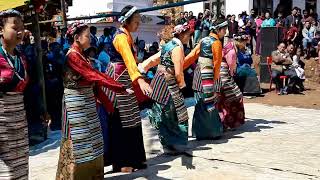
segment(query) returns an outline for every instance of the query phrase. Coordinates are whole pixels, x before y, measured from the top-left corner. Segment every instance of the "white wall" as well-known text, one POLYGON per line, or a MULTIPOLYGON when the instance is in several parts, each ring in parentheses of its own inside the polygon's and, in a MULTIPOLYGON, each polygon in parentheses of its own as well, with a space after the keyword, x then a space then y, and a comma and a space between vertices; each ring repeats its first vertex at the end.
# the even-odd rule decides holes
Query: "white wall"
MULTIPOLYGON (((184 11, 189 11, 187 12, 192 11, 194 15, 195 16, 199 15, 197 14, 201 12, 202 14, 204 11, 204 3, 202 2, 198 2, 200 3, 196 3, 185 5, 184 7, 184 11)), ((185 1, 187 0, 183 0, 185 1)))
POLYGON ((235 14, 237 18, 238 14, 239 14, 243 11, 247 11, 248 14, 250 14, 250 8, 251 0, 225 0, 226 6, 225 5, 226 9, 226 15, 227 15, 231 14, 229 15, 235 14))

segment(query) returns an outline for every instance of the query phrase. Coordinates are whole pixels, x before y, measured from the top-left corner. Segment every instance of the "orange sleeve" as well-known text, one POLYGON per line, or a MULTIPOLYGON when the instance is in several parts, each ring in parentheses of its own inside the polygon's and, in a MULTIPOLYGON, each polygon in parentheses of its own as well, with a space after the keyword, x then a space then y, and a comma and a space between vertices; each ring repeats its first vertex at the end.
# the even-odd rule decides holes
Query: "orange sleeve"
POLYGON ((115 40, 114 38, 113 44, 115 48, 119 53, 121 55, 128 70, 129 75, 132 81, 134 81, 138 79, 141 75, 139 71, 137 66, 136 61, 132 52, 131 48, 129 44, 128 38, 126 34, 118 34, 120 35, 116 35, 115 40))
POLYGON ((200 52, 200 43, 185 57, 184 62, 184 64, 183 68, 184 70, 188 68, 190 66, 199 58, 200 52))
POLYGON ((213 58, 214 72, 214 80, 218 80, 220 76, 220 70, 222 59, 222 45, 220 41, 218 40, 216 40, 212 45, 213 58))

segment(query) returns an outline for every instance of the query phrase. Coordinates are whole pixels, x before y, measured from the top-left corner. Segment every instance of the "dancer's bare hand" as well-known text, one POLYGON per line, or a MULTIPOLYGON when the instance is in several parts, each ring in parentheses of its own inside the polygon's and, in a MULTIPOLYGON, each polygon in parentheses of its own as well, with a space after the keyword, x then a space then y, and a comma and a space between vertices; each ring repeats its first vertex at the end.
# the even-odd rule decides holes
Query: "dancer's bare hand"
POLYGON ((150 95, 152 93, 152 89, 148 83, 147 82, 146 83, 144 79, 140 78, 137 80, 137 81, 140 87, 140 88, 144 95, 150 95))

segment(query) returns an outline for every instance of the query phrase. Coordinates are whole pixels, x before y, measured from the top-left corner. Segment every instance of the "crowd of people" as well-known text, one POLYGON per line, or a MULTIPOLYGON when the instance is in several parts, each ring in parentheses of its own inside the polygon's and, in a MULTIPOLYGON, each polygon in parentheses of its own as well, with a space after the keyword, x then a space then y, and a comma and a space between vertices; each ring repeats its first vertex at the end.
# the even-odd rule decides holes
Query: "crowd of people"
MULTIPOLYGON (((186 88, 190 88, 196 103, 192 126, 192 135, 198 140, 214 140, 222 137, 224 132, 237 128, 245 123, 245 113, 243 103, 243 94, 261 94, 259 80, 253 65, 252 53, 260 51, 259 33, 261 28, 279 25, 298 27, 294 24, 300 22, 306 27, 301 32, 308 35, 298 41, 300 30, 294 31, 289 29, 286 33, 295 40, 280 43, 277 50, 270 55, 272 59, 272 76, 280 94, 285 94, 291 91, 302 91, 304 78, 302 57, 304 53, 313 52, 308 44, 318 37, 314 23, 306 19, 298 19, 296 7, 286 19, 273 20, 268 12, 256 18, 254 9, 249 16, 242 12, 237 23, 235 15, 224 17, 220 15, 213 18, 213 14, 207 10, 195 17, 192 12, 183 12, 174 24, 165 27, 159 34, 160 43, 154 42, 148 49, 144 40, 134 39, 131 34, 138 30, 141 18, 136 7, 129 5, 122 9, 119 20, 121 24, 120 28, 106 27, 102 36, 97 38, 97 28, 80 22, 72 23, 66 32, 60 33, 54 41, 44 35, 42 40, 43 64, 48 114, 51 118, 50 129, 61 130, 62 135, 59 160, 56 179, 103 179, 104 166, 112 165, 114 172, 131 172, 147 168, 140 113, 141 109, 145 108, 144 103, 148 102, 148 114, 151 124, 159 133, 159 138, 163 148, 163 152, 172 155, 179 155, 187 150, 188 138, 188 113, 184 100, 186 96, 186 88), (289 77, 289 85, 283 86, 280 78, 283 74, 289 77)), ((24 30, 22 15, 14 9, 0 12, 1 47, 0 45, 0 140, 3 144, 0 150, 0 177, 17 178, 28 178, 28 125, 45 120, 48 116, 42 117, 42 110, 37 107, 40 103, 38 96, 40 92, 39 77, 35 70, 37 62, 34 40, 31 32, 24 30), (17 158, 24 163, 16 163, 17 158)))

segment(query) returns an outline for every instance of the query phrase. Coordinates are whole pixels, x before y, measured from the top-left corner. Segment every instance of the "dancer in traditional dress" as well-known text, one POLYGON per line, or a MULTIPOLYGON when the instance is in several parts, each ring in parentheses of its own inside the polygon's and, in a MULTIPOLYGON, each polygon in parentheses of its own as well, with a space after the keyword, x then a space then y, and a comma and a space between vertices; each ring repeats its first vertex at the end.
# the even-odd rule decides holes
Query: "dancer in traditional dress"
MULTIPOLYGON (((146 159, 143 139, 141 119, 137 100, 134 94, 125 95, 111 92, 107 89, 106 92, 111 100, 114 104, 115 111, 110 116, 110 148, 111 162, 113 166, 113 172, 130 172, 147 167, 145 163, 146 159)), ((130 32, 136 32, 139 26, 141 18, 136 7, 129 5, 122 9, 120 14, 121 16, 119 20, 122 25, 117 31, 112 41, 112 46, 109 53, 111 61, 111 64, 107 70, 107 73, 117 81, 123 83, 128 88, 132 88, 132 83, 136 82, 139 86, 142 92, 145 94, 151 93, 152 91, 148 83, 145 82, 137 67, 137 60, 136 53, 134 49, 134 42, 130 32)))
POLYGON ((194 136, 199 140, 206 139, 212 139, 219 138, 223 132, 223 128, 216 105, 219 98, 218 94, 220 93, 220 68, 222 60, 222 42, 219 40, 225 36, 228 23, 223 20, 217 20, 216 25, 211 26, 211 32, 209 36, 202 39, 200 42, 185 59, 184 64, 184 68, 186 69, 198 59, 198 63, 194 73, 193 88, 195 92, 195 97, 196 103, 193 119, 192 131, 194 136))
POLYGON ((246 36, 235 36, 230 39, 228 43, 224 46, 223 51, 223 57, 221 65, 220 74, 221 84, 222 82, 220 101, 219 99, 218 107, 221 120, 225 129, 233 129, 238 127, 244 124, 245 116, 243 101, 243 97, 241 92, 239 88, 235 82, 233 78, 236 74, 237 62, 237 47, 243 45, 245 46, 247 40, 246 36))
MULTIPOLYGON (((103 141, 100 123, 96 110, 95 98, 93 92, 93 85, 104 86, 115 91, 125 93, 125 87, 108 76, 95 70, 90 63, 90 60, 84 55, 84 50, 90 47, 90 33, 88 25, 74 22, 68 30, 67 35, 69 39, 69 42, 73 42, 71 48, 67 54, 66 70, 64 78, 64 84, 65 88, 64 93, 63 111, 64 116, 62 128, 62 138, 58 168, 56 179, 103 179, 104 174, 103 153, 103 141)), ((108 102, 108 98, 106 97, 99 97, 101 102, 108 102)))
POLYGON ((8 180, 13 179, 28 179, 28 157, 29 152, 28 135, 28 130, 25 110, 24 109, 23 93, 25 90, 28 80, 27 67, 25 58, 16 50, 16 46, 21 43, 24 35, 24 26, 21 14, 17 11, 13 10, 9 10, 0 12, 0 34, 1 38, 0 53, 0 179, 4 179, 8 180))
POLYGON ((149 112, 149 116, 151 123, 159 132, 159 138, 165 153, 178 153, 185 150, 185 146, 187 145, 188 137, 188 114, 186 106, 184 104, 184 99, 181 91, 186 85, 184 79, 183 69, 184 53, 183 45, 188 43, 192 32, 190 26, 186 24, 182 25, 178 25, 171 30, 170 35, 173 29, 174 38, 162 46, 162 50, 157 54, 151 57, 141 64, 139 64, 139 70, 146 73, 152 66, 158 65, 157 71, 151 83, 151 85, 153 92, 150 96, 155 102, 152 108, 149 112))

